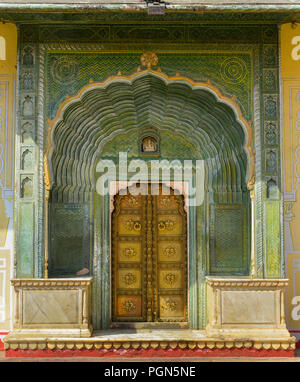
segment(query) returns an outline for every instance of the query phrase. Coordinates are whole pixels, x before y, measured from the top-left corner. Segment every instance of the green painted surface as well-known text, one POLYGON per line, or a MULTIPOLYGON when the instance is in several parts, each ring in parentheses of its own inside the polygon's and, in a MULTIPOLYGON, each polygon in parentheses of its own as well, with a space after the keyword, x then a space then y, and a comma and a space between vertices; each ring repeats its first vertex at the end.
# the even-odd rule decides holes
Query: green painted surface
MULTIPOLYGON (((183 159, 198 159, 197 150, 194 144, 184 137, 167 131, 161 131, 160 136, 160 154, 159 158, 153 157, 150 159, 161 159, 163 158, 174 159, 178 158, 183 159)), ((139 133, 137 130, 131 131, 130 130, 124 134, 120 134, 107 143, 103 149, 101 155, 102 158, 118 159, 117 155, 120 152, 126 152, 129 159, 140 158, 139 147, 139 133)))
POLYGON ((51 204, 50 217, 51 224, 50 231, 50 248, 49 277, 75 277, 77 272, 85 268, 90 269, 90 247, 89 212, 88 205, 84 204, 64 203, 66 204, 54 203, 51 204))
POLYGON ((30 202, 26 203, 22 202, 24 203, 20 203, 19 210, 19 218, 21 228, 19 232, 17 265, 17 277, 33 277, 34 257, 34 249, 33 245, 34 241, 34 205, 30 202))
POLYGON ((229 204, 225 205, 216 205, 211 208, 210 247, 210 260, 209 269, 211 275, 247 275, 249 271, 249 216, 247 212, 247 204, 243 205, 233 205, 229 204))
POLYGON ((281 278, 281 243, 280 226, 280 222, 278 218, 280 215, 280 203, 276 202, 265 202, 265 214, 266 248, 266 278, 281 278))
POLYGON ((54 118, 60 104, 65 98, 66 94, 73 97, 91 78, 95 81, 103 81, 108 77, 121 71, 122 75, 130 75, 136 72, 139 65, 141 53, 146 49, 156 51, 159 59, 158 67, 169 76, 174 76, 177 72, 195 81, 212 81, 225 95, 234 95, 246 118, 251 120, 252 110, 252 83, 253 73, 251 52, 236 51, 232 52, 222 52, 222 48, 216 49, 212 47, 209 52, 191 52, 192 46, 186 48, 187 51, 180 53, 161 51, 154 46, 141 47, 137 49, 129 46, 126 52, 108 52, 70 53, 48 53, 46 62, 47 78, 47 118, 54 118))

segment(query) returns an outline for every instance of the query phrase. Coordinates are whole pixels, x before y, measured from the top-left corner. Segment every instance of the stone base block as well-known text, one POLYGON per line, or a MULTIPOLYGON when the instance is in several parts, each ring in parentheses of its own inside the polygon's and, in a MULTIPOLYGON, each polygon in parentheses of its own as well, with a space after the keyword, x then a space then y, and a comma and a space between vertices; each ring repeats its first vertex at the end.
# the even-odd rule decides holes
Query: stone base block
POLYGON ((4 340, 8 341, 15 339, 23 339, 42 336, 43 337, 91 337, 93 330, 91 323, 91 288, 92 278, 78 278, 74 279, 16 279, 11 281, 14 288, 14 308, 13 331, 4 340))
POLYGON ((229 341, 244 341, 248 340, 253 341, 261 341, 265 343, 295 343, 295 337, 292 338, 286 327, 284 297, 288 280, 260 279, 239 279, 207 277, 208 321, 206 331, 206 336, 229 341))

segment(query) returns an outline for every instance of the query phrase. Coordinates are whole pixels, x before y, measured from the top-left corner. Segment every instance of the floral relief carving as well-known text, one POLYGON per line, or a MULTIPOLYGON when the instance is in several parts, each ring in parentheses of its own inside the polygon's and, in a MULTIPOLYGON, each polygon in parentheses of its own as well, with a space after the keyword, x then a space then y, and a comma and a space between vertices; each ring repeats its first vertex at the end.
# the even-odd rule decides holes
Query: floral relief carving
POLYGON ((166 230, 171 231, 175 228, 176 222, 175 222, 171 220, 167 220, 163 221, 160 221, 158 224, 158 228, 160 231, 164 231, 166 230))
POLYGON ((163 310, 170 312, 173 312, 177 310, 177 304, 175 300, 169 299, 165 301, 164 301, 161 306, 163 310))
POLYGON ((131 219, 129 220, 125 223, 126 227, 127 230, 132 231, 132 230, 139 231, 141 230, 141 225, 139 221, 135 221, 131 219))
POLYGON ((167 284, 170 284, 168 285, 172 286, 176 283, 177 279, 177 278, 176 274, 172 273, 167 273, 169 274, 166 274, 164 278, 167 284))
POLYGON ((123 310, 124 309, 127 313, 131 312, 136 309, 136 304, 131 300, 127 300, 122 303, 123 310))
POLYGON ((137 253, 135 249, 133 248, 125 248, 123 251, 123 255, 128 258, 131 258, 136 257, 137 253))
POLYGON ((174 257, 176 254, 176 249, 173 247, 167 247, 166 249, 165 247, 163 254, 167 257, 174 257))
POLYGON ((123 276, 123 280, 127 286, 131 285, 135 283, 137 279, 135 275, 129 272, 130 273, 128 273, 123 276))
POLYGON ((131 195, 125 198, 125 203, 130 207, 136 207, 140 204, 139 203, 138 199, 134 196, 131 195))

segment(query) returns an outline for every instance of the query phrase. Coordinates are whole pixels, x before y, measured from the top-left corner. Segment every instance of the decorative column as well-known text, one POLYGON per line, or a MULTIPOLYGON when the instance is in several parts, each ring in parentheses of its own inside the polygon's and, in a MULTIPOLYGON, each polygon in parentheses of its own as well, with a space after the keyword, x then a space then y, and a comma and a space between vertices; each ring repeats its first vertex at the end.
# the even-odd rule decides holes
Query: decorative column
POLYGON ((280 114, 279 81, 279 62, 278 39, 278 30, 273 26, 265 26, 262 30, 262 67, 261 95, 262 99, 261 122, 261 143, 262 147, 261 158, 261 164, 263 192, 263 203, 264 207, 263 212, 263 259, 264 267, 262 276, 266 278, 278 278, 283 277, 282 260, 283 256, 282 249, 283 228, 282 227, 282 200, 281 191, 280 134, 280 114))
POLYGON ((45 224, 44 228, 45 236, 44 251, 45 249, 44 262, 44 278, 48 279, 48 270, 49 248, 49 200, 51 187, 49 171, 47 156, 45 154, 44 159, 44 175, 45 197, 45 204, 44 208, 45 224))
POLYGON ((255 188, 254 190, 255 177, 253 176, 252 180, 249 182, 251 206, 251 266, 251 270, 250 272, 251 278, 254 278, 256 273, 256 266, 255 237, 255 188))
POLYGON ((16 219, 15 247, 16 255, 16 267, 15 272, 16 276, 25 278, 32 277, 38 277, 42 275, 42 263, 41 253, 43 245, 43 241, 41 236, 42 218, 41 202, 43 197, 41 194, 40 181, 40 175, 42 167, 42 163, 40 163, 40 156, 43 149, 43 140, 42 135, 37 132, 37 93, 38 83, 37 72, 38 64, 37 43, 30 37, 26 38, 21 28, 18 32, 18 79, 17 102, 17 123, 16 146, 16 177, 15 181, 16 185, 15 195, 16 219))

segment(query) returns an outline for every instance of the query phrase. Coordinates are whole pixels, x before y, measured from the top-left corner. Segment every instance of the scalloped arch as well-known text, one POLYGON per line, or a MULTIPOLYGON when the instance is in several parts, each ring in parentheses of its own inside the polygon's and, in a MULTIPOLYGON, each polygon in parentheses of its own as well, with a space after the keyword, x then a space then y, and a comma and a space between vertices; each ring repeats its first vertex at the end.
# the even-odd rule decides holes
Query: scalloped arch
POLYGON ((254 174, 254 156, 252 148, 252 130, 249 123, 244 119, 240 110, 234 100, 225 97, 209 83, 197 83, 187 78, 180 76, 169 77, 161 72, 148 69, 129 76, 116 75, 108 78, 103 82, 92 82, 83 87, 75 96, 67 98, 60 106, 56 117, 49 123, 48 148, 45 155, 49 162, 50 177, 52 185, 63 192, 75 192, 79 194, 91 191, 94 186, 94 164, 106 144, 119 134, 131 130, 151 126, 177 134, 189 139, 197 148, 199 159, 207 159, 207 165, 210 171, 209 185, 217 189, 236 191, 244 184, 249 184, 254 174))

